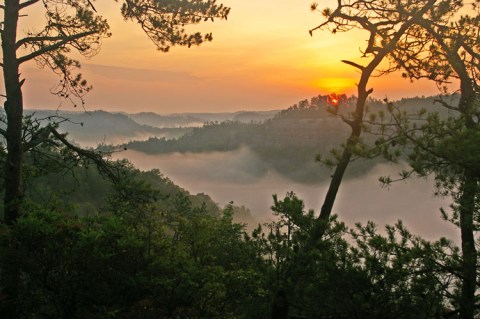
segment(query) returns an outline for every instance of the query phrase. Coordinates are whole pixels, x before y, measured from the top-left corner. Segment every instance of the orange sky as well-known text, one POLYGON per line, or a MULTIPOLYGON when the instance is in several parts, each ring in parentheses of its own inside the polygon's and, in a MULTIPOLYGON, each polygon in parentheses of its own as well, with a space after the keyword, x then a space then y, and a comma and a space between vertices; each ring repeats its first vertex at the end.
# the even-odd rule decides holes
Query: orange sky
MULTIPOLYGON (((311 38, 307 31, 322 22, 321 14, 310 12, 309 7, 312 0, 272 0, 268 1, 248 0, 225 0, 221 2, 232 8, 228 21, 217 21, 193 27, 192 30, 213 31, 214 41, 198 47, 186 48, 173 48, 166 54, 158 51, 135 24, 123 21, 120 16, 118 2, 101 0, 96 2, 97 11, 109 19, 113 36, 104 41, 101 52, 90 60, 82 59, 83 68, 82 72, 95 89, 86 96, 87 110, 99 109, 130 112, 153 111, 158 113, 254 110, 265 110, 285 108, 301 100, 315 95, 335 92, 351 94, 355 93, 355 83, 358 75, 353 68, 341 63, 341 59, 358 59, 360 55, 359 48, 364 45, 365 35, 358 31, 333 35, 327 32, 317 31, 311 38)), ((56 84, 56 78, 47 70, 39 70, 34 63, 23 66, 22 73, 27 79, 25 87, 25 108, 57 108, 62 102, 48 92, 56 84)), ((424 82, 412 84, 396 75, 391 76, 373 80, 374 96, 380 98, 387 96, 392 99, 403 97, 437 94, 435 84, 424 82)), ((321 1, 321 5, 333 6, 336 0, 321 1)), ((37 18, 33 9, 26 21, 33 21, 37 18)), ((63 110, 72 110, 71 106, 64 102, 61 106, 63 110)))

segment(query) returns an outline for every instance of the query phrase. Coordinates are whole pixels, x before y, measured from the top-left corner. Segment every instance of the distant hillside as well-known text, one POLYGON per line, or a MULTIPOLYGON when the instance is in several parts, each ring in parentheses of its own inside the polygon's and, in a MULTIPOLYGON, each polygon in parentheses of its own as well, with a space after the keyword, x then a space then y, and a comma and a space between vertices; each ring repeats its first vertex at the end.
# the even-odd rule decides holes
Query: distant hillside
POLYGON ((262 112, 258 111, 252 112, 254 111, 236 112, 231 120, 233 121, 237 121, 245 123, 258 122, 262 122, 268 120, 272 118, 279 113, 278 109, 273 111, 264 111, 262 112))
POLYGON ((26 110, 25 115, 34 115, 34 118, 61 122, 60 131, 69 133, 69 138, 85 146, 95 146, 101 143, 110 144, 120 144, 135 140, 144 140, 150 137, 170 139, 176 139, 191 131, 191 127, 201 127, 203 124, 233 120, 246 123, 259 122, 272 118, 278 111, 243 112, 227 113, 193 113, 162 115, 151 112, 147 112, 132 114, 113 112, 108 112, 100 110, 84 112, 45 110, 26 110))
MULTIPOLYGON (((340 118, 332 113, 338 112, 345 116, 354 110, 356 98, 352 97, 342 97, 341 110, 335 110, 333 106, 329 104, 327 96, 318 96, 308 100, 304 100, 276 114, 273 118, 260 122, 250 122, 230 121, 206 123, 203 127, 198 127, 176 140, 171 140, 164 138, 151 138, 145 141, 136 141, 126 144, 126 148, 152 154, 164 154, 176 152, 219 152, 232 151, 244 146, 250 148, 261 160, 265 162, 265 166, 294 181, 307 182, 316 182, 330 176, 327 170, 314 161, 317 154, 327 154, 331 149, 339 146, 344 143, 350 132, 349 128, 340 118)), ((423 106, 428 109, 444 109, 433 105, 436 97, 405 99, 395 103, 399 106, 415 112, 423 106)), ((366 173, 373 165, 374 161, 356 161, 348 172, 358 174, 366 173)), ((380 100, 371 99, 368 106, 374 111, 385 107, 385 103, 380 100)))
POLYGON ((132 119, 141 124, 162 128, 171 127, 197 127, 201 126, 205 123, 210 122, 237 121, 245 123, 256 122, 261 122, 274 117, 279 111, 275 110, 273 111, 244 111, 229 113, 185 113, 165 115, 161 115, 151 112, 146 112, 131 114, 126 114, 132 119))
POLYGON ((59 131, 68 132, 69 138, 83 145, 94 146, 100 143, 115 144, 119 144, 127 142, 131 140, 138 140, 145 139, 152 136, 164 137, 170 139, 179 137, 190 130, 187 128, 161 128, 145 125, 141 125, 126 115, 119 113, 112 113, 98 110, 91 112, 71 112, 43 110, 28 110, 25 114, 30 114, 39 119, 45 119, 56 116, 68 119, 68 121, 61 122, 59 131))
POLYGON ((314 120, 306 119, 288 119, 278 118, 259 124, 254 123, 250 124, 234 122, 211 123, 199 128, 195 128, 189 133, 176 140, 170 140, 163 138, 151 138, 145 141, 133 141, 123 146, 127 148, 151 154, 164 154, 176 152, 205 152, 218 151, 223 152, 235 150, 243 146, 249 147, 268 167, 293 180, 305 182, 315 182, 321 180, 325 175, 327 171, 314 161, 315 156, 319 153, 327 151, 344 140, 348 133, 345 126, 339 126, 338 122, 321 119, 314 120))
POLYGON ((203 118, 192 115, 160 115, 156 113, 150 112, 141 112, 143 113, 129 114, 126 115, 137 122, 137 123, 154 127, 162 128, 169 127, 195 127, 202 126, 205 121, 203 118))
POLYGON ((315 157, 318 153, 324 152, 344 141, 348 133, 348 128, 339 120, 327 112, 323 112, 322 116, 312 117, 303 110, 298 109, 290 112, 278 113, 274 118, 261 122, 242 123, 238 121, 210 122, 201 127, 195 128, 190 132, 174 141, 163 138, 151 138, 145 141, 135 141, 125 144, 126 148, 152 154, 164 154, 176 152, 191 152, 232 151, 244 146, 250 148, 265 164, 264 166, 275 171, 295 181, 310 182, 316 182, 329 175, 327 170, 314 161, 315 157))

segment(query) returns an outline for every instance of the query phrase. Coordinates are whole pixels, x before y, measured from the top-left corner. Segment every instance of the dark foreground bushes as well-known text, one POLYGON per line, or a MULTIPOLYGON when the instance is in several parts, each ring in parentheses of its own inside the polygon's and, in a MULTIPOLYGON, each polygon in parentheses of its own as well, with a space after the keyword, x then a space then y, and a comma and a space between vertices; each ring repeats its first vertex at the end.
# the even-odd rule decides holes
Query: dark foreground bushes
POLYGON ((283 201, 275 201, 274 210, 278 216, 277 220, 247 235, 241 225, 232 222, 232 208, 228 205, 220 218, 208 213, 203 206, 193 207, 187 202, 182 212, 151 212, 140 219, 112 212, 99 216, 82 217, 39 209, 20 218, 14 227, 0 227, 1 251, 1 280, 0 311, 13 306, 21 310, 21 318, 269 318, 272 303, 287 302, 291 315, 307 318, 438 318, 455 315, 458 278, 456 274, 459 251, 446 239, 431 243, 411 235, 401 223, 387 228, 383 236, 378 233, 373 224, 357 225, 352 231, 334 219, 324 240, 312 250, 305 250, 305 243, 314 218, 312 213, 303 211, 303 202, 293 194, 288 194, 283 201), (12 301, 4 297, 13 290, 16 296, 12 301), (280 290, 284 300, 275 299, 280 290))

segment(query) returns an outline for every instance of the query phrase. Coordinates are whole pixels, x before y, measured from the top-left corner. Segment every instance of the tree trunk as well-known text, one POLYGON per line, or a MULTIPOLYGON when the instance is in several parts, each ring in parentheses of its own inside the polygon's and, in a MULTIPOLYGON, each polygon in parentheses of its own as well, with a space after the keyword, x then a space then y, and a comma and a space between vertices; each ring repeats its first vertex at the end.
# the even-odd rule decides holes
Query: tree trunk
MULTIPOLYGON (((464 178, 460 187, 460 197, 458 202, 460 206, 460 221, 462 256, 462 262, 461 266, 462 282, 460 301, 460 317, 463 319, 473 319, 475 307, 475 295, 477 284, 476 279, 477 253, 475 245, 474 230, 474 217, 476 197, 479 191, 478 183, 479 179, 477 169, 473 167, 466 167, 464 174, 464 178)), ((472 81, 462 60, 457 53, 449 55, 452 66, 459 76, 461 81, 460 85, 461 95, 459 103, 459 108, 466 121, 465 125, 467 129, 472 129, 478 127, 473 118, 475 111, 475 104, 476 100, 474 82, 472 81)))
MULTIPOLYGON (((464 174, 464 179, 460 187, 460 193, 459 204, 462 256, 461 272, 463 281, 462 282, 460 301, 460 317, 463 319, 473 319, 475 307, 475 294, 477 285, 476 281, 477 253, 475 245, 474 230, 474 217, 476 197, 479 191, 478 180, 478 176, 474 168, 466 168, 464 174)), ((461 96, 459 104, 459 108, 465 117, 466 121, 466 128, 469 129, 473 128, 477 125, 473 119, 475 96, 475 92, 467 72, 461 68, 457 68, 457 72, 461 75, 461 96)))
POLYGON ((358 87, 358 97, 355 110, 354 120, 347 123, 351 126, 352 132, 348 139, 339 162, 336 166, 334 173, 331 180, 319 215, 306 245, 306 251, 312 249, 316 242, 320 240, 324 235, 327 228, 335 200, 345 172, 349 164, 353 154, 352 149, 359 141, 362 131, 362 126, 366 101, 369 95, 372 91, 366 89, 370 77, 372 73, 378 65, 383 59, 383 55, 378 55, 367 67, 362 70, 361 78, 358 87))
MULTIPOLYGON (((367 90, 367 84, 374 71, 387 55, 394 51, 397 44, 400 39, 410 26, 414 24, 429 10, 434 6, 436 0, 429 0, 408 20, 394 33, 390 41, 375 54, 374 57, 365 68, 355 63, 343 60, 342 62, 353 66, 361 70, 360 80, 357 86, 358 98, 355 109, 354 120, 346 122, 351 126, 352 131, 350 137, 348 138, 346 147, 336 168, 323 203, 320 214, 309 239, 306 246, 307 250, 311 249, 313 244, 322 238, 327 228, 334 202, 344 175, 352 156, 352 148, 358 143, 362 130, 363 119, 365 111, 365 107, 368 96, 372 93, 372 89, 367 90)), ((377 33, 376 28, 369 32, 377 33)))
POLYGON ((473 224, 475 207, 475 197, 479 190, 478 187, 477 178, 472 174, 466 172, 465 180, 461 186, 461 196, 459 200, 460 208, 460 221, 462 248, 462 267, 461 271, 463 279, 460 301, 460 317, 463 319, 474 319, 476 280, 477 254, 475 243, 473 224))
MULTIPOLYGON (((6 142, 8 151, 5 165, 4 178, 5 185, 4 206, 4 220, 7 225, 13 225, 20 215, 20 206, 23 193, 21 182, 23 153, 22 140, 23 103, 22 98, 21 83, 19 77, 19 66, 16 54, 16 36, 19 14, 19 0, 5 0, 4 5, 4 19, 3 30, 1 34, 3 57, 3 72, 5 85, 6 99, 4 106, 7 118, 6 142)), ((12 260, 4 260, 2 267, 2 282, 4 293, 6 294, 0 316, 3 318, 15 318, 19 317, 18 293, 20 278, 19 270, 11 266, 12 260)), ((15 252, 11 250, 10 257, 15 259, 15 252)))
POLYGON ((23 193, 21 182, 23 153, 22 142, 23 100, 19 75, 19 67, 16 54, 16 35, 19 13, 19 0, 5 0, 4 27, 2 34, 3 68, 6 96, 6 101, 4 106, 7 117, 7 128, 6 133, 7 155, 4 178, 5 182, 4 213, 4 219, 6 223, 10 225, 14 223, 20 215, 20 205, 23 193))

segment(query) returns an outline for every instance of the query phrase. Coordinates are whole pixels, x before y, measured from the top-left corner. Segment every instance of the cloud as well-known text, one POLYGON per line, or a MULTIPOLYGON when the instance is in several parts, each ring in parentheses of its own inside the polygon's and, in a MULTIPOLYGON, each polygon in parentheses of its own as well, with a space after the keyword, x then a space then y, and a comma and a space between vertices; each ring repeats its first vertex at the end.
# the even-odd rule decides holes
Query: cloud
POLYGON ((113 66, 97 64, 82 64, 83 68, 91 74, 98 75, 106 78, 129 81, 154 82, 187 82, 198 81, 200 78, 185 72, 166 71, 150 69, 131 68, 125 67, 113 66))

